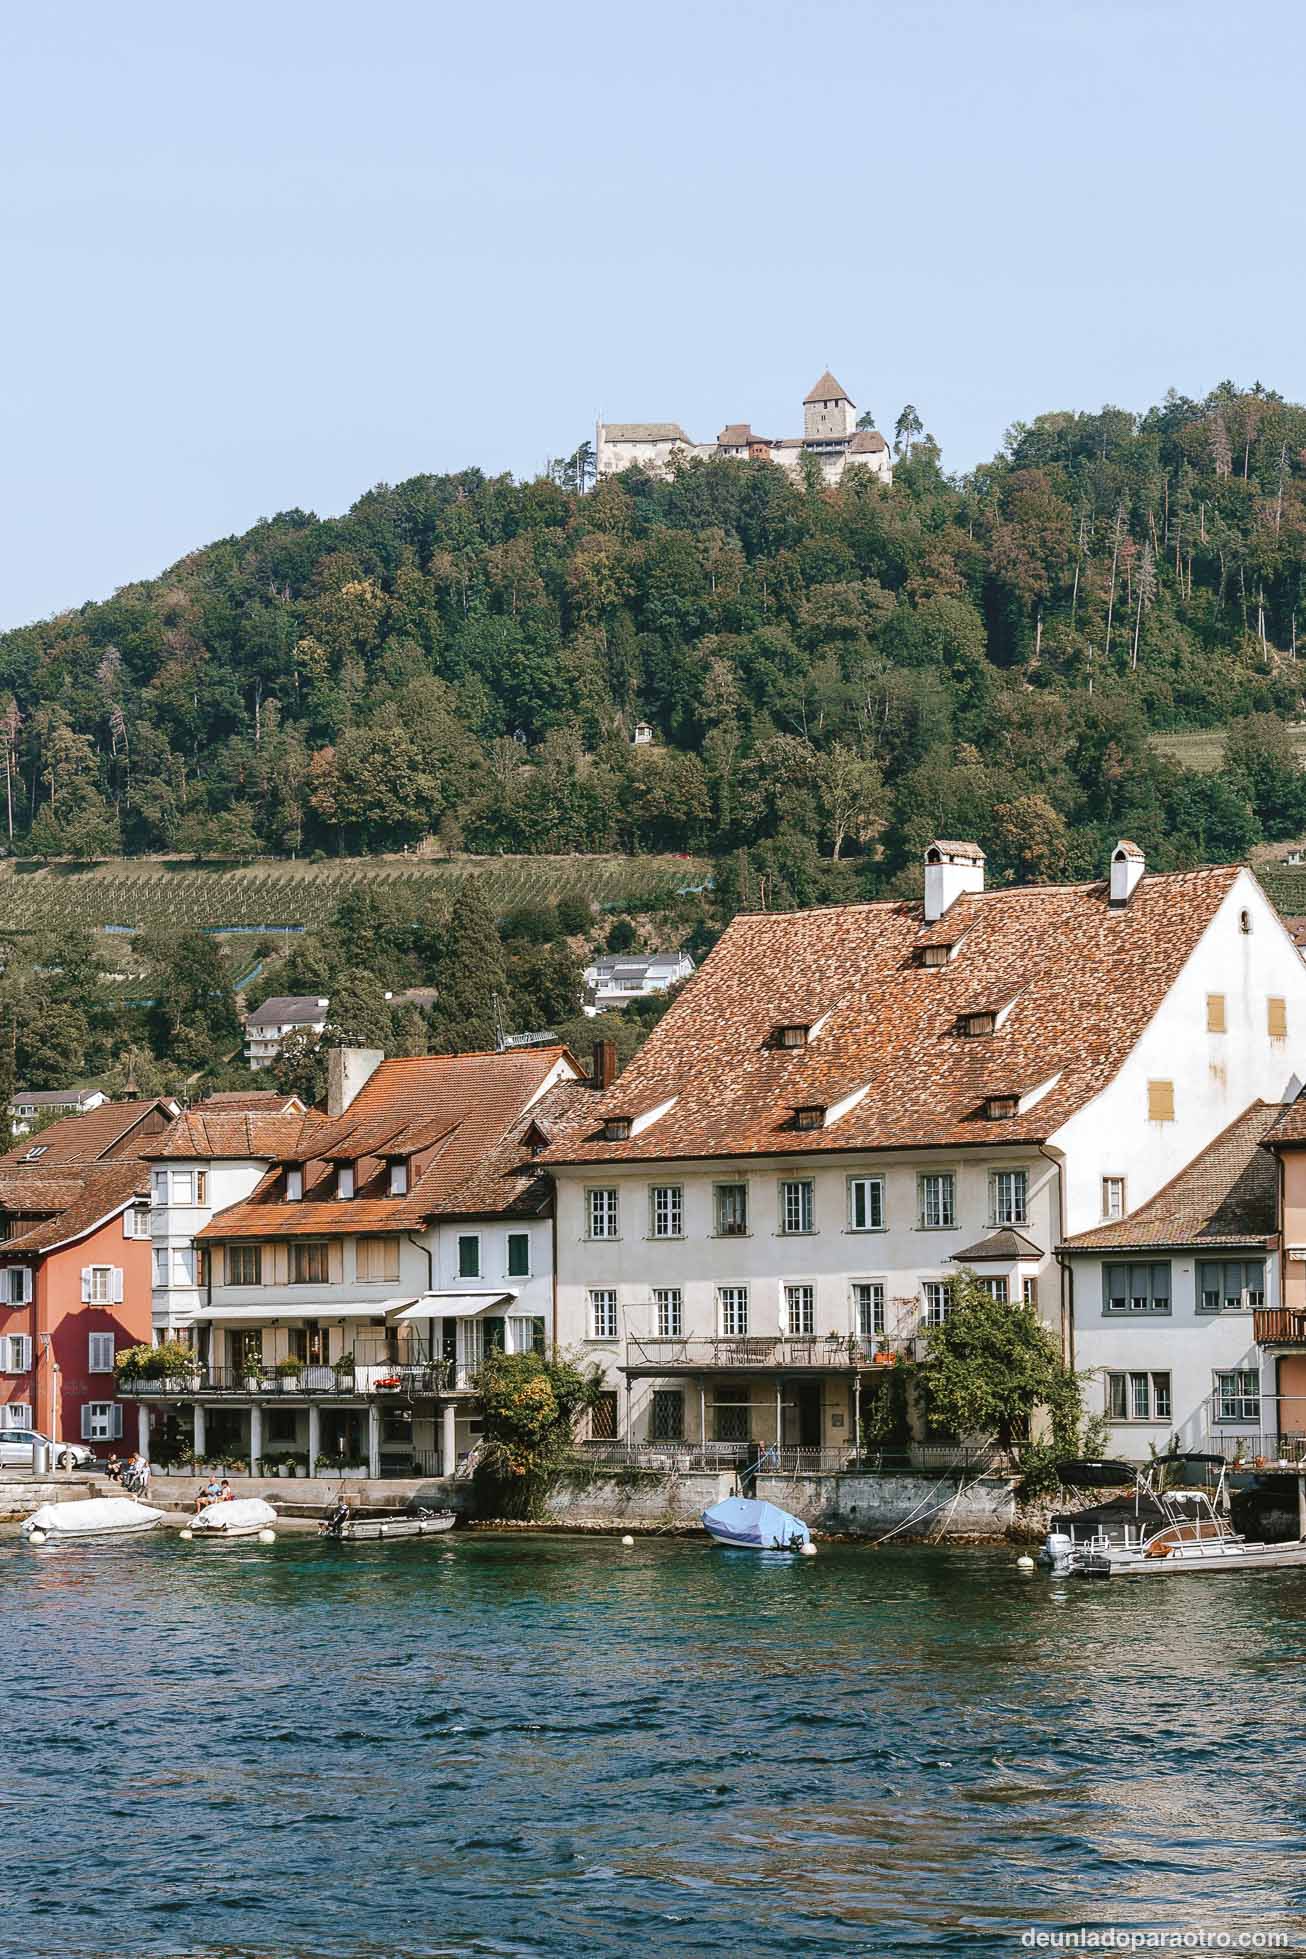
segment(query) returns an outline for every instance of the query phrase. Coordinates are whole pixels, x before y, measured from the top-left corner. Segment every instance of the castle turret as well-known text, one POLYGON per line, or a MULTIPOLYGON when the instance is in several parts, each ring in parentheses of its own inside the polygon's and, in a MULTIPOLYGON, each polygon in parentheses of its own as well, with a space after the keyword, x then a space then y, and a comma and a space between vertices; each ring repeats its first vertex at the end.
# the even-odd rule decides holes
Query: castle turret
POLYGON ((804 441, 847 440, 855 432, 855 404, 827 369, 804 398, 804 441))

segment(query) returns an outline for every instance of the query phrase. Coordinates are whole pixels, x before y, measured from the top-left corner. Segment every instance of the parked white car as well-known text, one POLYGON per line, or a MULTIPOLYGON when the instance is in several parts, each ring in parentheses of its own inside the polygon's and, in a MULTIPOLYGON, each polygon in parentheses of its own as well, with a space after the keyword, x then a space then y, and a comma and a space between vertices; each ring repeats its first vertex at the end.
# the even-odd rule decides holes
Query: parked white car
POLYGON ((45 1443, 50 1449, 52 1462, 56 1468, 67 1469, 87 1467, 97 1461, 93 1451, 81 1442, 65 1441, 55 1442, 36 1431, 21 1428, 0 1431, 0 1466, 32 1468, 34 1444, 45 1443))

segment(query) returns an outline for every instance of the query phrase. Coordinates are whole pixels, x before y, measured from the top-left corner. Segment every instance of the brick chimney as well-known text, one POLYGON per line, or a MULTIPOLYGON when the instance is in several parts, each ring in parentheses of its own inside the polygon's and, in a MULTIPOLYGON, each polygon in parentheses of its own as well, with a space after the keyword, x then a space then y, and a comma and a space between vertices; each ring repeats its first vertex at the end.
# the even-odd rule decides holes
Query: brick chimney
POLYGON ((367 1048, 336 1047, 328 1050, 327 1112, 330 1117, 338 1117, 346 1111, 384 1059, 384 1051, 367 1048))
POLYGON ((965 893, 983 893, 985 854, 976 843, 965 841, 934 840, 927 848, 925 854, 924 920, 932 924, 942 917, 959 896, 965 893))
POLYGON ((613 1084, 617 1076, 617 1051, 615 1041, 606 1038, 594 1042, 592 1077, 593 1086, 600 1091, 607 1091, 613 1084))

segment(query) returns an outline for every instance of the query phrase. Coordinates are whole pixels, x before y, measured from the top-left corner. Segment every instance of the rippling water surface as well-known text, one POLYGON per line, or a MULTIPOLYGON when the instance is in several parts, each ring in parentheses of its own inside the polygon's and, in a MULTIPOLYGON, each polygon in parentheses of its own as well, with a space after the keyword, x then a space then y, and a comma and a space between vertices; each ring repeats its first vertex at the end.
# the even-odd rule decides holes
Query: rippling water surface
POLYGON ((0 1827, 5 1863, 0 1952, 56 1959, 230 1954, 395 1959, 441 1954, 1020 1953, 1022 1930, 1106 1924, 1285 1935, 1296 1952, 1306 1925, 1306 1753, 1303 1746, 1306 1575, 1297 1572, 1095 1585, 1021 1576, 1011 1551, 823 1549, 818 1559, 773 1562, 684 1541, 471 1536, 409 1545, 340 1547, 297 1536, 272 1546, 185 1546, 170 1538, 43 1554, 0 1543, 0 1607, 7 1678, 0 1827))

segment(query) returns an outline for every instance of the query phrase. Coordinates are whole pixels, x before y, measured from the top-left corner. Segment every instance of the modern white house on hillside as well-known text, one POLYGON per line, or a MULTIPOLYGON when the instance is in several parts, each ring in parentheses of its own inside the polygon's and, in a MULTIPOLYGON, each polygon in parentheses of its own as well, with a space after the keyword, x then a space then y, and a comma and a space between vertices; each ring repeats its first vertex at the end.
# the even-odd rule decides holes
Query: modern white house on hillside
POLYGON ((692 957, 682 950, 673 953, 608 955, 598 959, 585 969, 583 976, 584 993, 583 1011, 591 1017, 612 1009, 619 1009, 640 998, 648 998, 667 991, 691 975, 695 969, 692 957))
POLYGON ((292 1033, 307 1032, 320 1035, 325 1027, 329 1001, 326 997, 301 996, 276 996, 268 999, 246 1017, 244 1026, 246 1062, 254 1070, 270 1066, 279 1053, 284 1040, 292 1033))
POLYGON ((1105 879, 1076 885, 984 890, 984 854, 973 844, 938 841, 926 851, 924 900, 737 917, 612 1090, 598 1099, 594 1122, 545 1153, 557 1182, 560 1334, 603 1364, 610 1386, 605 1420, 630 1441, 780 1442, 839 1450, 858 1440, 862 1397, 894 1355, 948 1309, 948 1281, 965 1266, 1000 1298, 1031 1298, 1071 1352, 1075 1318, 1056 1247, 1092 1227, 1135 1212, 1254 1103, 1292 1100, 1306 1043, 1306 969, 1254 875, 1239 866, 1150 875, 1135 845, 1117 844, 1105 879))

